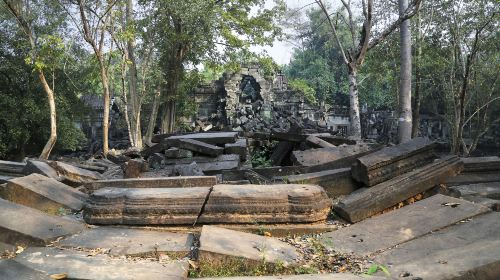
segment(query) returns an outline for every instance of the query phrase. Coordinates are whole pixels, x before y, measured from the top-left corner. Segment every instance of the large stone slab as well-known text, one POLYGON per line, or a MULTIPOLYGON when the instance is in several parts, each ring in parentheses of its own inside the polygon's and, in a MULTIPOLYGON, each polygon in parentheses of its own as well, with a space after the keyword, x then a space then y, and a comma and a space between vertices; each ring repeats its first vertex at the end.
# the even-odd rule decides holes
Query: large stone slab
POLYGON ((201 262, 215 263, 219 262, 223 263, 231 258, 243 258, 255 263, 264 261, 271 263, 296 264, 300 255, 293 246, 271 237, 266 237, 258 235, 231 230, 213 226, 203 226, 200 238, 199 258, 201 262))
POLYGON ((237 132, 209 132, 205 133, 200 133, 181 135, 171 136, 166 139, 191 139, 195 140, 214 145, 218 145, 230 143, 235 143, 237 138, 237 132))
POLYGON ((13 174, 22 174, 22 171, 26 163, 20 162, 8 161, 0 160, 0 174, 4 174, 8 175, 13 174))
POLYGON ((227 154, 238 154, 243 162, 244 161, 245 161, 247 157, 248 150, 247 149, 247 139, 245 138, 241 138, 243 139, 239 139, 234 143, 229 143, 224 145, 224 153, 227 154))
POLYGON ((276 185, 216 185, 211 192, 199 221, 202 223, 300 223, 313 222, 325 220, 330 211, 331 201, 322 187, 315 185, 285 184, 278 184, 276 185))
POLYGON ((84 202, 87 198, 87 195, 54 179, 38 174, 34 173, 24 177, 15 178, 9 181, 5 187, 0 187, 0 196, 10 201, 27 206, 52 214, 58 214, 60 208, 78 211, 82 209, 84 202))
POLYGON ((492 156, 488 157, 477 157, 461 158, 464 163, 464 173, 487 172, 500 172, 500 158, 496 156, 492 156))
POLYGON ((63 176, 68 180, 73 183, 81 183, 98 180, 103 179, 101 174, 97 172, 84 169, 62 162, 58 161, 50 162, 50 166, 54 168, 58 173, 59 175, 63 176))
POLYGON ((493 199, 500 200, 500 182, 492 182, 488 183, 483 183, 466 185, 462 185, 451 187, 449 188, 459 192, 462 197, 474 196, 478 196, 493 199))
POLYGON ((496 182, 500 182, 500 172, 495 172, 491 173, 464 173, 453 177, 449 177, 444 183, 448 186, 453 186, 473 184, 483 183, 496 182))
POLYGON ((168 138, 166 140, 167 146, 179 148, 189 150, 201 154, 212 156, 217 156, 223 154, 224 148, 196 140, 192 139, 176 139, 168 138))
POLYGON ((87 190, 92 191, 107 187, 124 188, 170 188, 203 187, 213 187, 217 182, 216 176, 179 176, 177 177, 169 177, 147 178, 116 179, 102 180, 85 183, 84 186, 87 190))
POLYGON ((299 165, 304 166, 312 166, 340 160, 347 161, 349 165, 354 162, 356 158, 360 157, 369 153, 373 150, 368 144, 358 144, 356 145, 347 145, 329 148, 310 149, 303 151, 293 151, 292 155, 292 159, 299 165))
POLYGON ((349 253, 354 253, 361 256, 370 255, 378 251, 387 249, 453 224, 465 219, 488 212, 489 208, 463 200, 439 194, 417 202, 399 209, 376 216, 342 229, 322 235, 321 243, 327 247, 339 251, 349 253), (450 206, 445 205, 454 205, 454 207, 450 206))
POLYGON ((315 148, 329 148, 334 147, 336 146, 320 138, 313 135, 309 135, 306 139, 306 142, 310 145, 315 148))
POLYGON ((385 209, 395 205, 400 202, 425 191, 445 181, 448 177, 456 175, 461 170, 463 163, 455 156, 447 156, 432 163, 374 186, 362 191, 351 194, 334 206, 334 210, 343 218, 351 222, 357 222, 376 214, 385 209))
POLYGON ((319 185, 324 188, 330 198, 336 197, 340 195, 344 195, 349 194, 359 188, 358 183, 353 180, 351 176, 351 168, 342 168, 340 169, 328 170, 324 171, 294 175, 280 177, 287 182, 293 184, 315 184, 319 185))
POLYGON ((375 257, 374 262, 387 265, 394 278, 408 271, 414 277, 419 277, 423 279, 474 279, 489 280, 500 279, 500 213, 493 212, 473 218, 468 222, 455 225, 408 242, 385 252, 375 257))
POLYGON ((74 279, 157 279, 182 280, 186 279, 188 266, 187 262, 182 261, 178 262, 164 263, 152 262, 148 260, 132 260, 111 258, 105 255, 97 255, 89 257, 87 253, 46 247, 33 247, 27 249, 21 254, 16 257, 16 261, 32 269, 43 272, 50 275, 67 273, 67 278, 74 279))
POLYGON ((47 162, 35 160, 28 160, 26 165, 23 169, 23 174, 28 175, 34 173, 40 174, 45 176, 51 178, 58 180, 61 180, 55 169, 50 166, 47 162))
POLYGON ((346 273, 337 273, 335 274, 312 274, 290 275, 268 276, 250 276, 234 277, 212 278, 197 278, 200 280, 377 280, 388 279, 384 277, 372 276, 365 276, 346 273))
POLYGON ((386 147, 373 153, 358 158, 352 167, 352 175, 354 179, 365 184, 367 186, 373 186, 396 176, 400 175, 431 162, 435 157, 433 150, 436 145, 435 143, 425 138, 419 137, 398 145, 390 147, 386 147))
POLYGON ((91 249, 98 248, 109 249, 109 254, 115 256, 148 256, 155 255, 159 253, 167 253, 170 255, 178 257, 186 257, 190 252, 193 241, 193 235, 189 233, 178 233, 138 229, 134 229, 114 227, 97 227, 99 228, 89 229, 59 241, 58 245, 65 247, 77 247, 91 249))
POLYGON ((12 203, 6 200, 0 199, 0 241, 12 244, 25 244, 44 245, 49 243, 59 237, 65 236, 76 233, 84 229, 84 224, 59 217, 49 215, 37 210, 24 206, 12 203))
POLYGON ((137 225, 151 225, 194 224, 210 191, 210 187, 193 187, 191 188, 103 188, 98 190, 91 194, 84 208, 84 220, 90 224, 114 224, 137 225))
POLYGON ((11 280, 15 279, 30 280, 47 280, 51 279, 48 274, 35 270, 19 263, 11 259, 6 260, 0 260, 0 280, 11 280))

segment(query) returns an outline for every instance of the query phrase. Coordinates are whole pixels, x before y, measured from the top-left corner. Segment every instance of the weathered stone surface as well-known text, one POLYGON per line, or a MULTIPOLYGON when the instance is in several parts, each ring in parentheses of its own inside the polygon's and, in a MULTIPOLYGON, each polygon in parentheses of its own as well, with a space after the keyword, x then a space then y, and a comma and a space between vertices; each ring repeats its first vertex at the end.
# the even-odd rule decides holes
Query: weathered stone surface
POLYGON ((318 172, 301 174, 297 175, 293 175, 282 177, 287 182, 293 184, 314 184, 319 185, 324 188, 329 197, 333 198, 342 195, 350 194, 359 187, 357 183, 352 179, 351 174, 351 168, 341 168, 343 169, 338 169, 322 171, 318 172))
POLYGON ((172 165, 189 164, 193 162, 196 162, 200 164, 203 163, 212 163, 229 161, 233 162, 237 162, 241 161, 239 155, 235 154, 223 154, 216 157, 200 156, 195 156, 190 158, 172 159, 166 159, 165 162, 166 165, 172 165))
POLYGON ((384 277, 370 276, 369 277, 346 273, 339 273, 337 274, 311 274, 291 275, 269 276, 254 276, 256 277, 250 276, 235 277, 213 278, 197 278, 200 280, 377 280, 388 279, 384 277))
POLYGON ((98 180, 103 179, 100 173, 79 168, 63 162, 57 161, 49 163, 53 168, 57 170, 58 174, 63 176, 70 181, 76 183, 81 183, 98 180))
POLYGON ((422 236, 426 234, 456 223, 460 221, 490 211, 485 207, 464 200, 438 194, 431 197, 406 206, 405 207, 376 216, 350 226, 323 235, 320 242, 327 247, 339 251, 349 253, 354 253, 361 256, 370 255, 380 250, 384 250, 422 236), (454 207, 445 205, 455 205, 454 207))
POLYGON ((193 235, 188 233, 177 233, 137 229, 133 229, 114 227, 98 227, 100 228, 89 229, 59 241, 58 245, 65 247, 78 247, 90 249, 100 248, 105 249, 109 249, 109 254, 115 256, 150 256, 159 253, 167 253, 179 257, 184 257, 189 254, 193 241, 193 235))
POLYGON ((98 255, 89 257, 87 253, 68 250, 63 250, 52 248, 33 247, 27 249, 21 254, 17 256, 16 261, 26 266, 50 275, 54 274, 67 273, 67 278, 74 279, 156 279, 181 280, 186 279, 188 266, 187 262, 179 261, 180 262, 162 263, 152 262, 148 260, 131 260, 111 258, 104 255, 98 255))
POLYGON ((347 145, 329 148, 310 149, 303 151, 293 151, 292 155, 292 159, 298 164, 304 166, 310 166, 317 165, 340 160, 346 161, 348 165, 352 164, 356 158, 367 154, 371 152, 370 146, 366 144, 360 144, 356 145, 347 146, 347 145))
POLYGON ((291 153, 293 149, 295 144, 293 142, 287 141, 280 141, 276 146, 273 151, 269 159, 274 166, 278 166, 282 165, 283 160, 291 153))
POLYGON ((180 165, 175 165, 173 171, 173 175, 176 176, 202 176, 204 175, 203 171, 199 168, 196 162, 191 162, 193 163, 180 165))
POLYGON ((448 178, 444 183, 448 186, 453 186, 473 184, 483 183, 496 182, 500 182, 500 172, 495 172, 493 173, 466 173, 460 174, 456 176, 448 178))
POLYGON ((177 139, 168 138, 166 140, 167 146, 172 147, 180 148, 192 151, 201 154, 212 156, 217 156, 223 154, 224 148, 202 142, 197 140, 191 139, 181 139, 175 138, 177 139))
POLYGON ((486 172, 500 172, 500 158, 496 156, 492 156, 488 157, 477 157, 461 158, 461 159, 464 163, 464 168, 463 172, 465 173, 486 172))
POLYGON ((7 175, 5 176, 12 174, 22 174, 23 169, 26 164, 27 163, 20 162, 8 161, 0 160, 0 173, 7 175))
POLYGON ((4 199, 52 214, 57 214, 60 208, 68 209, 78 211, 82 209, 84 202, 87 198, 87 195, 54 179, 38 174, 34 173, 24 177, 15 178, 9 181, 5 187, 0 187, 0 196, 4 199))
POLYGON ((149 166, 147 162, 146 162, 142 159, 131 159, 123 164, 122 168, 124 172, 124 178, 138 178, 140 177, 142 172, 145 172, 149 170, 149 166))
POLYGON ((246 160, 248 151, 247 148, 247 139, 245 138, 241 138, 243 139, 239 139, 234 143, 229 143, 224 145, 224 153, 227 154, 235 154, 239 155, 241 160, 244 161, 246 160))
POLYGON ((404 200, 430 189, 436 185, 443 182, 447 178, 456 174, 461 170, 463 163, 455 156, 447 156, 432 163, 405 174, 400 175, 394 178, 369 188, 363 191, 351 194, 334 206, 334 210, 343 218, 351 222, 357 222, 371 216, 404 200))
POLYGON ((29 280, 47 280, 51 279, 48 274, 35 270, 19 263, 11 259, 6 260, 0 260, 0 280, 12 280, 16 279, 29 280))
POLYGON ((215 176, 181 176, 179 177, 172 177, 150 178, 122 179, 101 180, 87 183, 84 184, 85 188, 92 191, 107 187, 124 188, 169 188, 202 187, 211 187, 218 183, 215 176))
POLYGON ((352 175, 354 179, 365 184, 367 186, 372 186, 409 171, 422 166, 431 162, 435 157, 433 150, 436 144, 428 139, 419 137, 398 145, 390 147, 386 147, 376 152, 358 158, 352 167, 352 175))
POLYGON ((156 153, 161 153, 167 149, 167 146, 165 142, 159 142, 161 143, 154 144, 148 147, 146 147, 141 151, 141 155, 145 158, 147 158, 156 153))
POLYGON ((165 162, 165 157, 163 154, 159 153, 155 153, 148 158, 148 161, 149 167, 153 169, 157 169, 161 168, 162 164, 163 166, 165 162))
POLYGON ((455 186, 449 188, 459 192, 461 197, 475 196, 479 196, 492 199, 500 200, 500 182, 492 182, 488 183, 484 183, 465 185, 455 186))
POLYGON ((313 135, 309 135, 306 139, 306 142, 313 147, 318 148, 327 148, 336 147, 336 146, 320 138, 313 135))
POLYGON ((34 173, 40 174, 45 176, 51 178, 58 180, 62 180, 61 179, 57 173, 57 171, 51 167, 48 163, 42 161, 34 160, 28 160, 27 164, 26 165, 23 169, 23 174, 28 175, 34 173))
POLYGON ((474 218, 468 222, 455 225, 408 242, 397 247, 382 253, 375 258, 375 263, 387 264, 391 275, 395 278, 405 272, 409 273, 414 277, 420 277, 420 279, 474 279, 489 280, 500 279, 500 213, 492 212, 474 218))
POLYGON ((292 264, 296 263, 300 255, 293 246, 271 237, 266 237, 248 233, 241 232, 213 226, 203 226, 200 238, 200 242, 199 257, 201 262, 216 263, 220 262, 224 263, 229 258, 244 258, 250 261, 257 262, 261 262, 264 260, 269 263, 275 263, 292 264))
POLYGON ((170 139, 191 139, 203 142, 208 144, 217 145, 231 143, 235 143, 237 138, 237 132, 211 132, 207 133, 200 133, 181 135, 171 136, 167 138, 170 139))
POLYGON ((200 223, 269 223, 310 222, 325 220, 330 210, 331 202, 324 190, 319 186, 313 185, 277 184, 279 185, 218 185, 214 186, 200 218, 200 223))
POLYGON ((165 156, 170 159, 174 159, 189 158, 193 157, 193 156, 192 152, 184 149, 174 148, 176 147, 172 147, 166 150, 165 151, 165 156))
POLYGON ((84 224, 58 217, 49 215, 37 210, 24 206, 12 203, 6 200, 0 199, 0 241, 12 244, 25 244, 44 245, 60 237, 76 233, 84 229, 84 224))
POLYGON ((194 224, 209 192, 211 188, 205 187, 194 187, 190 188, 105 188, 97 190, 90 196, 88 201, 84 208, 84 220, 90 224, 114 224, 137 225, 156 225, 179 224, 194 224))

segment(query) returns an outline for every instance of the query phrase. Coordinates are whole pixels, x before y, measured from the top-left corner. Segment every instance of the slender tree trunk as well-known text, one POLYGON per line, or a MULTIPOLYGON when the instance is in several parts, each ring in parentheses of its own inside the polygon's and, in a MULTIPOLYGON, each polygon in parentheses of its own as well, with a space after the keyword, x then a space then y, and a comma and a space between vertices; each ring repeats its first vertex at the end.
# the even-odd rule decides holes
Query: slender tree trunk
POLYGON ((101 70, 101 77, 103 88, 103 96, 104 100, 103 109, 103 121, 102 125, 103 137, 103 153, 106 157, 109 152, 108 140, 109 140, 109 122, 110 100, 110 93, 109 88, 108 79, 102 56, 101 56, 99 60, 101 65, 100 64, 101 70))
POLYGON ((161 91, 157 90, 154 97, 151 115, 149 121, 148 128, 146 134, 145 142, 149 145, 151 145, 152 135, 153 137, 153 131, 156 123, 158 112, 159 105, 160 101, 161 91))
POLYGON ((54 93, 47 82, 44 75, 43 71, 39 70, 39 76, 40 82, 41 82, 45 92, 46 92, 49 104, 50 112, 50 119, 51 129, 50 136, 39 157, 41 159, 47 160, 56 142, 57 138, 57 128, 56 111, 56 107, 55 102, 54 93))
MULTIPOLYGON (((404 20, 400 26, 400 50, 401 56, 400 79, 400 88, 398 129, 398 142, 401 143, 405 142, 411 139, 412 125, 411 91, 411 35, 409 23, 409 20, 404 20)), ((404 14, 408 6, 408 0, 398 0, 399 4, 399 9, 400 15, 404 14)))
POLYGON ((131 143, 131 146, 135 146, 134 143, 134 138, 132 137, 132 133, 131 124, 129 118, 129 105, 128 98, 126 90, 126 81, 125 83, 126 75, 126 61, 125 54, 123 54, 122 57, 121 74, 122 94, 124 103, 125 117, 128 133, 129 142, 131 143))
POLYGON ((412 121, 413 122, 412 127, 412 139, 418 136, 419 129, 420 123, 421 91, 421 85, 422 81, 421 76, 421 71, 420 73, 421 68, 422 46, 422 38, 421 21, 420 12, 419 12, 416 19, 417 19, 416 47, 415 66, 415 79, 416 77, 415 88, 414 101, 412 121))
MULTIPOLYGON (((133 145, 138 148, 142 148, 142 140, 140 120, 140 107, 137 88, 138 84, 137 79, 137 66, 135 56, 135 37, 131 36, 127 42, 127 46, 128 60, 130 61, 129 76, 129 92, 131 108, 131 123, 130 127, 132 128, 133 145)), ((126 11, 126 18, 127 26, 129 27, 133 26, 133 0, 127 0, 126 11)))
POLYGON ((355 137, 353 138, 361 139, 361 131, 359 99, 359 94, 357 84, 357 68, 353 65, 348 66, 349 88, 349 94, 350 106, 349 110, 350 120, 350 136, 355 137))

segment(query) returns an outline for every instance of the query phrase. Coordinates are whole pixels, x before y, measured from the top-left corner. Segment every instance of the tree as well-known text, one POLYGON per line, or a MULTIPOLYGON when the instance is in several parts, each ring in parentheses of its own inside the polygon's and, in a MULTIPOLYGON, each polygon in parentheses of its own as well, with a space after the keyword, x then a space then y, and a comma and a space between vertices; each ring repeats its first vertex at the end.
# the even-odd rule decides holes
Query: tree
MULTIPOLYGON (((104 43, 107 35, 113 8, 117 1, 107 1, 106 5, 102 6, 100 1, 88 3, 84 0, 78 0, 77 2, 81 23, 81 32, 85 41, 90 45, 99 64, 104 104, 103 107, 103 121, 102 125, 103 135, 103 153, 106 157, 109 151, 108 141, 109 115, 110 105, 109 72, 109 66, 110 60, 105 58, 105 51, 106 47, 112 48, 112 45, 108 46, 104 43)), ((109 49, 107 53, 111 53, 109 49)))
POLYGON ((399 15, 398 19, 389 24, 385 29, 372 38, 372 31, 373 23, 372 19, 373 13, 373 0, 361 1, 363 20, 361 35, 358 39, 357 26, 352 8, 352 4, 350 0, 341 0, 343 7, 346 11, 347 15, 347 20, 341 12, 337 12, 337 18, 341 18, 345 23, 350 31, 350 43, 342 42, 337 31, 338 27, 337 25, 338 21, 333 21, 330 13, 327 7, 322 0, 316 0, 316 2, 323 12, 330 27, 333 36, 342 54, 343 61, 347 69, 349 81, 350 112, 349 110, 351 124, 350 133, 354 138, 361 138, 361 129, 360 116, 359 97, 357 76, 359 68, 363 64, 367 51, 374 47, 382 41, 400 25, 404 21, 412 17, 418 11, 421 0, 417 0, 410 5, 405 11, 399 15))
MULTIPOLYGON (((412 127, 412 118, 411 95, 411 79, 412 67, 411 62, 412 58, 411 51, 411 41, 410 22, 408 18, 400 23, 400 52, 401 62, 400 71, 399 108, 398 131, 398 142, 401 143, 405 142, 411 139, 412 127)), ((408 0, 398 0, 400 17, 402 17, 408 8, 408 0)))
POLYGON ((46 95, 48 100, 50 111, 50 136, 40 155, 40 159, 48 159, 49 156, 57 140, 57 132, 56 109, 54 94, 53 90, 47 81, 44 71, 45 65, 39 55, 39 45, 37 45, 37 39, 32 25, 32 21, 28 21, 27 16, 31 13, 30 9, 30 5, 26 5, 24 2, 4 0, 4 2, 9 10, 16 18, 19 26, 26 36, 31 48, 31 53, 28 61, 30 61, 34 68, 38 73, 38 77, 46 95))

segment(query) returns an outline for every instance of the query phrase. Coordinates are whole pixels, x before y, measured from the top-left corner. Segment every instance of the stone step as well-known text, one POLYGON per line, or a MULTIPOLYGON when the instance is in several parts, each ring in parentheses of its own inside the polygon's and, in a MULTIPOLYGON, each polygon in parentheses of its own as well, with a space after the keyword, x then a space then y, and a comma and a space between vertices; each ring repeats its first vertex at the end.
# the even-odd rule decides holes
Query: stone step
POLYGON ((178 233, 140 229, 135 229, 115 227, 100 227, 87 230, 64 239, 58 242, 58 246, 67 247, 77 247, 89 249, 94 249, 98 248, 105 249, 109 249, 109 254, 113 256, 154 256, 161 253, 168 253, 169 256, 174 256, 181 258, 187 257, 193 244, 193 235, 189 233, 178 233))
POLYGON ((351 193, 359 188, 359 184, 352 179, 351 174, 351 168, 342 168, 340 169, 328 170, 324 171, 279 177, 274 179, 282 179, 291 184, 315 184, 320 186, 324 188, 330 198, 337 197, 340 195, 346 195, 351 193))
POLYGON ((77 211, 82 210, 84 202, 87 198, 87 195, 79 191, 56 180, 39 174, 34 173, 24 177, 15 178, 9 181, 5 187, 0 187, 0 195, 1 197, 10 201, 46 212, 52 214, 58 214, 61 208, 77 211))
POLYGON ((79 232, 85 228, 84 224, 60 217, 52 216, 26 206, 15 204, 0 198, 0 241, 11 244, 24 244, 43 245, 48 244, 59 237, 65 236, 79 232))
POLYGON ((438 194, 431 197, 406 206, 402 208, 379 215, 333 232, 323 234, 321 238, 321 242, 325 247, 346 253, 354 253, 360 256, 366 256, 392 247, 420 237, 426 234, 454 224, 465 219, 489 212, 489 208, 463 200, 438 194))
POLYGON ((300 255, 294 247, 275 238, 246 233, 227 229, 213 226, 203 226, 200 238, 199 259, 201 263, 209 263, 212 267, 222 266, 234 259, 243 258, 251 264, 257 264, 263 261, 274 264, 279 263, 286 265, 296 264, 299 261, 300 255))
POLYGON ((444 181, 451 176, 455 175, 461 170, 463 163, 455 156, 447 156, 432 163, 374 186, 362 191, 351 194, 334 206, 334 210, 343 218, 353 223, 357 222, 376 214, 385 209, 395 205, 398 203, 425 191, 444 181))
POLYGON ((112 258, 105 255, 97 255, 89 257, 89 253, 46 247, 33 247, 27 249, 15 258, 15 261, 27 267, 50 275, 57 274, 67 274, 67 278, 72 279, 155 279, 180 280, 186 279, 187 275, 188 265, 187 261, 177 261, 166 263, 152 262, 149 260, 132 260, 112 258))
POLYGON ((90 224, 114 224, 137 225, 161 225, 184 224, 194 224, 210 191, 210 187, 193 187, 191 188, 103 188, 98 190, 91 194, 87 203, 84 209, 84 220, 90 224))
POLYGON ((500 213, 494 212, 473 218, 469 222, 457 224, 408 242, 390 250, 384 252, 374 258, 375 263, 387 265, 393 277, 406 273, 421 279, 476 279, 489 280, 500 279, 500 213))
POLYGON ((217 178, 214 176, 180 176, 176 177, 143 178, 118 179, 102 180, 85 183, 84 186, 88 191, 94 191, 105 187, 124 188, 175 188, 198 187, 211 187, 217 184, 217 178))
POLYGON ((214 186, 199 220, 200 223, 304 223, 322 221, 326 219, 330 211, 331 202, 326 193, 320 186, 314 185, 282 184, 274 185, 218 185, 214 186))
POLYGON ((354 179, 365 184, 367 186, 373 186, 396 176, 400 175, 429 163, 435 158, 434 151, 436 144, 425 138, 419 137, 410 140, 402 144, 390 147, 386 147, 376 152, 358 158, 352 167, 352 175, 354 179))

